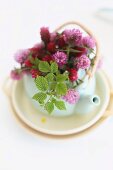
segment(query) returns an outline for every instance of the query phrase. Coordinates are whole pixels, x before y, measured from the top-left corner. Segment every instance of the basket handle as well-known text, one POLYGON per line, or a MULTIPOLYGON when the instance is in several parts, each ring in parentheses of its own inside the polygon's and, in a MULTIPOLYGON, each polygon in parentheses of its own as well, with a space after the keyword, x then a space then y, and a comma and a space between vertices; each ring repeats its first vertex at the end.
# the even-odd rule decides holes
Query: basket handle
POLYGON ((67 22, 61 25, 55 29, 55 32, 57 32, 61 30, 63 28, 69 25, 77 25, 82 28, 85 32, 95 39, 96 45, 96 53, 95 58, 94 65, 92 69, 93 70, 88 70, 87 73, 88 76, 89 74, 89 78, 93 76, 96 70, 98 62, 100 58, 99 44, 96 37, 92 32, 91 30, 90 30, 85 26, 79 22, 77 21, 71 21, 67 22))

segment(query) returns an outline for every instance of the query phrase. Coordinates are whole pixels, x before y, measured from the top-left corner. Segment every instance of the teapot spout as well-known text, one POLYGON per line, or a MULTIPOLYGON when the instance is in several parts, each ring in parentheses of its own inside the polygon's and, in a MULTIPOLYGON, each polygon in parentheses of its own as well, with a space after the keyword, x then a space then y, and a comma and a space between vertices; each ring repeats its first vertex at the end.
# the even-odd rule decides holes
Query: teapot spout
POLYGON ((82 96, 78 102, 75 107, 75 111, 77 114, 81 114, 84 115, 88 113, 91 113, 93 110, 94 109, 98 106, 100 105, 100 97, 99 96, 94 94, 95 95, 86 95, 82 96))
POLYGON ((90 97, 91 103, 96 106, 100 105, 100 97, 96 95, 94 95, 90 97))

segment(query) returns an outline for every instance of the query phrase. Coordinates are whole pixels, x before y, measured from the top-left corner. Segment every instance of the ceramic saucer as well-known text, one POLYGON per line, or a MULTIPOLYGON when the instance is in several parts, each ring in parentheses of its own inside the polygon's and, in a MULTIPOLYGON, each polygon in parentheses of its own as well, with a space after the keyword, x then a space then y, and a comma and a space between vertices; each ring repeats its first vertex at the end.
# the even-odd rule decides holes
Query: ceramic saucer
POLYGON ((85 130, 95 124, 103 115, 108 105, 110 97, 110 91, 108 83, 105 75, 100 71, 99 70, 96 74, 96 94, 100 96, 101 100, 101 102, 99 106, 90 113, 86 115, 78 115, 74 114, 70 116, 64 117, 55 117, 47 115, 45 115, 39 112, 33 105, 31 101, 27 96, 25 92, 24 85, 22 80, 15 83, 14 83, 11 96, 13 105, 16 112, 16 113, 22 121, 30 127, 37 131, 39 131, 43 133, 54 135, 66 135, 78 133, 84 130, 85 130))

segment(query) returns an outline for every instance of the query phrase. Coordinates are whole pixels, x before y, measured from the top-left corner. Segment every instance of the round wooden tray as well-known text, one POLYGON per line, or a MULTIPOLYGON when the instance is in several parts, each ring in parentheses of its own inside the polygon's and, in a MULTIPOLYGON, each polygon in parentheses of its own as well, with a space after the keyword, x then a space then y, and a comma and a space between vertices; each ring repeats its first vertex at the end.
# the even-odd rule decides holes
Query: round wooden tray
MULTIPOLYGON (((53 134, 52 135, 48 134, 45 134, 40 131, 38 131, 31 127, 24 121, 19 117, 19 113, 18 115, 16 108, 15 110, 14 102, 12 100, 12 90, 15 83, 14 81, 13 81, 9 78, 8 77, 4 83, 3 89, 9 100, 10 104, 11 107, 10 107, 13 114, 14 115, 15 115, 16 120, 18 120, 23 126, 24 127, 30 131, 38 135, 42 135, 43 133, 43 136, 49 137, 62 138, 74 136, 79 136, 85 134, 90 131, 91 131, 97 127, 104 122, 107 118, 113 114, 112 109, 113 111, 113 93, 112 86, 108 78, 104 72, 104 76, 106 77, 110 90, 110 98, 109 103, 106 110, 105 111, 102 117, 94 124, 88 128, 87 128, 84 130, 78 133, 69 134, 65 136, 66 135, 58 135, 57 133, 57 136, 53 134)), ((41 120, 43 124, 46 121, 43 115, 41 120)))

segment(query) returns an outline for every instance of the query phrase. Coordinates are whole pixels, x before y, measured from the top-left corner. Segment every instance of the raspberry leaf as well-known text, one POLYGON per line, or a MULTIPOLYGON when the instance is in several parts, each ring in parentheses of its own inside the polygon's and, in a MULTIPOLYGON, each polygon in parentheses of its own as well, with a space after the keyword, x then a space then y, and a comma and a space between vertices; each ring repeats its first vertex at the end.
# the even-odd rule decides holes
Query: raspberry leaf
POLYGON ((40 76, 36 78, 35 81, 36 86, 40 91, 44 91, 48 90, 48 83, 46 78, 42 76, 40 76))
POLYGON ((46 76, 46 78, 48 81, 49 82, 53 81, 54 77, 54 74, 52 73, 48 73, 46 76))
POLYGON ((56 62, 53 62, 51 65, 51 72, 53 73, 57 73, 58 71, 58 66, 56 62))
POLYGON ((50 115, 54 109, 54 105, 53 102, 48 102, 45 104, 45 108, 50 115))
POLYGON ((42 72, 46 72, 44 73, 50 72, 50 66, 48 62, 44 61, 40 61, 39 66, 39 70, 42 72))
POLYGON ((32 98, 37 101, 41 104, 45 102, 44 101, 47 97, 46 93, 40 92, 36 94, 32 97, 32 98))
POLYGON ((65 103, 62 101, 55 101, 55 106, 60 110, 66 110, 65 103))
POLYGON ((68 77, 68 75, 60 74, 58 74, 56 78, 57 82, 61 82, 65 81, 68 77))
POLYGON ((65 95, 67 91, 67 87, 65 83, 58 83, 56 86, 56 90, 57 94, 61 95, 65 95))

